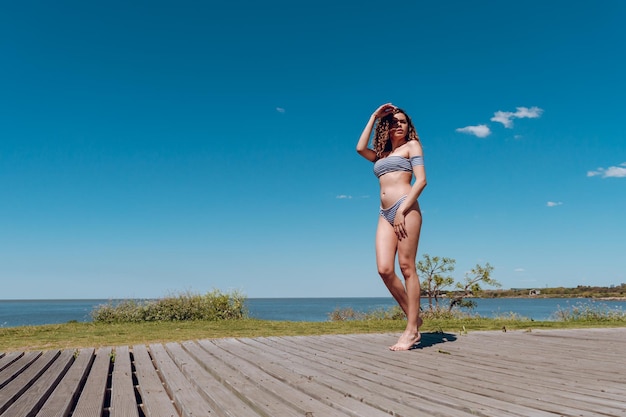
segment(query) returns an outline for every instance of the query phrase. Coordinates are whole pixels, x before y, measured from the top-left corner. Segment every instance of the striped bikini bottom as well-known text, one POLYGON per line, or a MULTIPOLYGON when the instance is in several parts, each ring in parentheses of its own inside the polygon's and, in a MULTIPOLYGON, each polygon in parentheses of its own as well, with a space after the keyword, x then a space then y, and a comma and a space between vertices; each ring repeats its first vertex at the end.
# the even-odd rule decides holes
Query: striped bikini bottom
POLYGON ((396 214, 399 207, 404 201, 407 197, 407 195, 404 195, 398 200, 390 207, 386 209, 380 208, 380 215, 384 218, 393 226, 394 224, 396 214))

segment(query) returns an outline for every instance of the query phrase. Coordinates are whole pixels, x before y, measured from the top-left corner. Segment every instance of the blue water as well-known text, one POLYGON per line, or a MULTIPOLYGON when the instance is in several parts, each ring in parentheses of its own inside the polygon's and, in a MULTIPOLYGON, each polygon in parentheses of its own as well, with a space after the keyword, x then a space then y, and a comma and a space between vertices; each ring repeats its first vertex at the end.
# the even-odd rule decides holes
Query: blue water
MULTIPOLYGON (((351 308, 357 311, 368 312, 380 309, 386 309, 396 304, 389 296, 379 298, 249 298, 246 303, 251 317, 266 320, 307 321, 327 321, 330 313, 339 308, 351 308)), ((70 321, 87 322, 91 321, 91 311, 99 305, 108 303, 110 300, 0 300, 0 327, 65 323, 70 321)), ((583 304, 602 308, 624 310, 626 306, 626 301, 597 301, 576 298, 562 299, 540 298, 536 299, 522 298, 503 298, 499 299, 474 299, 478 305, 472 312, 486 318, 514 313, 520 316, 537 320, 550 320, 556 311, 583 304)), ((422 307, 427 309, 427 299, 422 299, 422 307)))

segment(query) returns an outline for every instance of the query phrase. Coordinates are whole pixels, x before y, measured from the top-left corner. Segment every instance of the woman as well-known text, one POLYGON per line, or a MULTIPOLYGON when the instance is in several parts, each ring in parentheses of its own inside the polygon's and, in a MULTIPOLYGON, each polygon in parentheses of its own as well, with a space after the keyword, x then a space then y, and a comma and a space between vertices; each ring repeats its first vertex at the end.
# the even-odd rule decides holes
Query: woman
POLYGON ((416 269, 416 257, 422 221, 422 216, 417 200, 427 183, 425 173, 422 147, 415 129, 408 115, 402 110, 389 103, 382 105, 372 114, 363 131, 356 147, 357 152, 368 160, 374 162, 374 173, 379 178, 381 206, 376 235, 376 259, 378 271, 385 284, 406 315, 407 319, 407 326, 397 343, 389 348, 395 351, 411 349, 421 338, 419 331, 422 321, 419 316, 420 304, 420 284, 416 269), (405 285, 395 273, 395 263, 396 253, 405 285), (373 149, 368 147, 372 131, 377 121, 373 142, 373 149), (414 175, 416 180, 411 184, 414 175))

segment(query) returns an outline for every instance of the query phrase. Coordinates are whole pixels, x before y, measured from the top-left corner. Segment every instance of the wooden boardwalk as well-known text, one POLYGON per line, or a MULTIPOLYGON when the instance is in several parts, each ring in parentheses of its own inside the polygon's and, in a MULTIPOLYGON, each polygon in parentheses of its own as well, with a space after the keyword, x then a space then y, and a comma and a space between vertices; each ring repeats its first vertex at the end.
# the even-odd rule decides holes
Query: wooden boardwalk
POLYGON ((57 351, 0 353, 0 417, 56 416, 93 417, 250 416, 288 416, 311 417, 346 416, 365 417, 390 416, 523 416, 626 416, 626 328, 611 329, 511 331, 507 332, 471 332, 466 335, 426 333, 419 348, 406 352, 391 352, 385 348, 396 340, 396 334, 380 334, 204 340, 175 343, 57 351))

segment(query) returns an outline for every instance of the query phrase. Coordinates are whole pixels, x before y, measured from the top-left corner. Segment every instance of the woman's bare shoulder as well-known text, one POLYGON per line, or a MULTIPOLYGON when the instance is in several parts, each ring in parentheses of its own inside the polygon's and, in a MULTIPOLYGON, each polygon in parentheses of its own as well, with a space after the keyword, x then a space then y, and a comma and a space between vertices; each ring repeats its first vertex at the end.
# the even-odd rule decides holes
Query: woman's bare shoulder
POLYGON ((412 140, 407 142, 404 146, 406 146, 408 151, 408 156, 410 157, 415 156, 419 156, 423 155, 423 151, 421 143, 417 140, 412 140))

